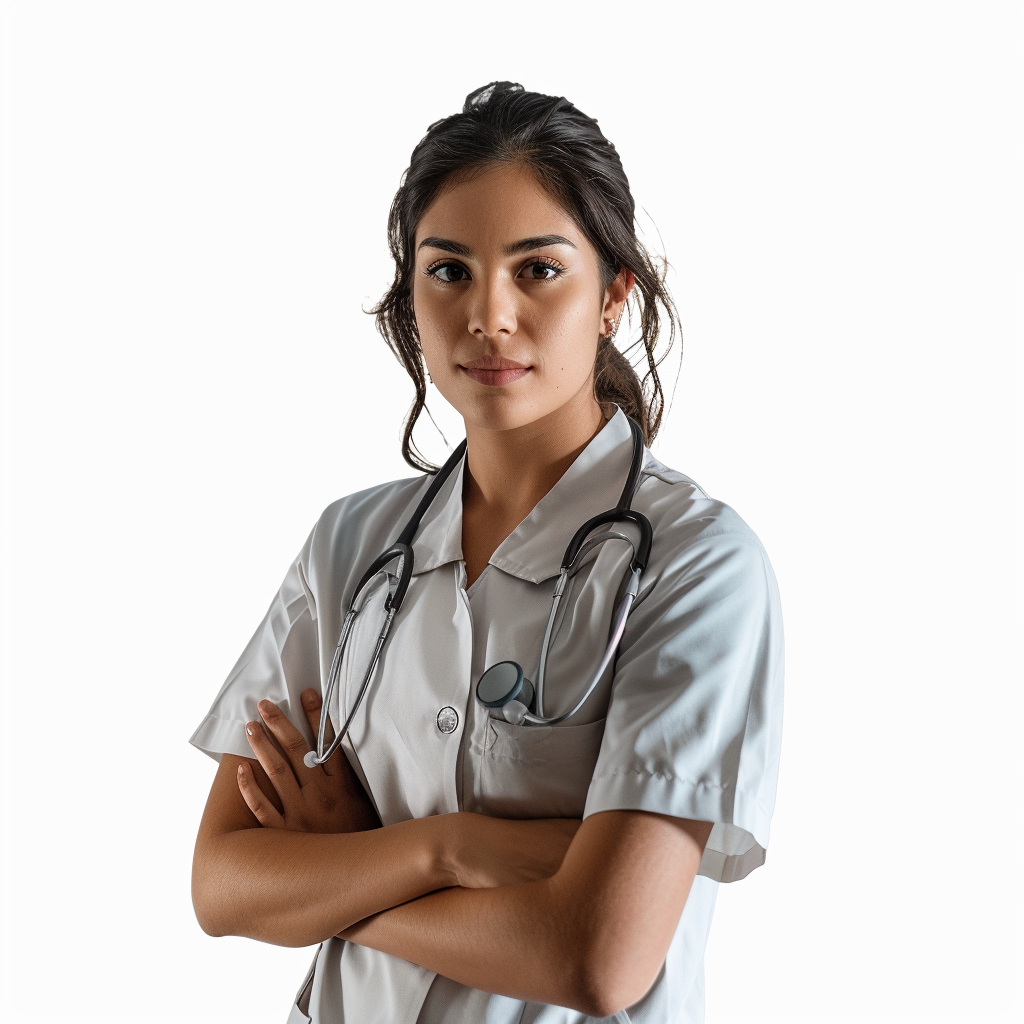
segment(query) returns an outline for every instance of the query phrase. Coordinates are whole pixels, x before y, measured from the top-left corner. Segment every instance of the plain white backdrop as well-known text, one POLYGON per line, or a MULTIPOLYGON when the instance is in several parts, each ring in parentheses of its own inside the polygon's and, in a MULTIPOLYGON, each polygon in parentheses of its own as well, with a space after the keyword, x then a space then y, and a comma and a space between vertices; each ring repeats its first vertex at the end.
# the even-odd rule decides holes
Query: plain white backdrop
MULTIPOLYGON (((786 719, 778 798, 766 865, 720 892, 707 955, 707 1022, 1017 1021, 1020 843, 1020 505, 1021 5, 1008 3, 588 3, 24 2, 2 5, 0 146, 3 483, 3 948, 3 1018, 9 1021, 280 1021, 313 953, 202 934, 188 895, 192 843, 215 764, 187 743, 323 507, 340 495, 411 472, 400 459, 399 430, 412 390, 365 313, 391 280, 385 217, 414 143, 479 85, 503 78, 568 98, 597 120, 623 156, 648 244, 666 253, 685 338, 674 403, 654 452, 740 512, 765 543, 781 586, 787 641, 786 719)), ((428 426, 419 438, 436 459, 446 448, 428 426)), ((460 439, 456 420, 436 409, 450 442, 460 439)))

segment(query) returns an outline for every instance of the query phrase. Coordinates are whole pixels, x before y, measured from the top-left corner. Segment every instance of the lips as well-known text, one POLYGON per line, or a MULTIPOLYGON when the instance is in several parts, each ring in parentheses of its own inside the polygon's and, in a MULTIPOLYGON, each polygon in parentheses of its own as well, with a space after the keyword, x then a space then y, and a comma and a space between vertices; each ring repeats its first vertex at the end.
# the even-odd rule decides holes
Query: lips
POLYGON ((499 370, 472 369, 464 366, 461 368, 466 375, 478 383, 490 386, 502 386, 510 384, 523 377, 531 371, 529 367, 499 370))
POLYGON ((464 364, 460 364, 460 369, 469 377, 478 383, 488 386, 506 386, 520 379, 529 373, 532 367, 505 358, 485 356, 464 364))

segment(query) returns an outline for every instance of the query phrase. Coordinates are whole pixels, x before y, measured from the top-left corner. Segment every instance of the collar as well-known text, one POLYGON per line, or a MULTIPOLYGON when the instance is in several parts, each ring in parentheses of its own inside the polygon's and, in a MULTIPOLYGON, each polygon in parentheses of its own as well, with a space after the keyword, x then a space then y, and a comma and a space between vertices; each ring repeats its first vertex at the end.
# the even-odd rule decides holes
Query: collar
MULTIPOLYGON (((490 557, 489 564, 529 582, 538 583, 558 575, 563 555, 575 531, 588 519, 615 506, 628 473, 632 454, 631 433, 626 415, 618 407, 613 415, 551 489, 490 557)), ((414 541, 414 576, 424 573, 449 562, 462 560, 462 499, 465 464, 464 458, 442 487, 423 519, 414 541)))

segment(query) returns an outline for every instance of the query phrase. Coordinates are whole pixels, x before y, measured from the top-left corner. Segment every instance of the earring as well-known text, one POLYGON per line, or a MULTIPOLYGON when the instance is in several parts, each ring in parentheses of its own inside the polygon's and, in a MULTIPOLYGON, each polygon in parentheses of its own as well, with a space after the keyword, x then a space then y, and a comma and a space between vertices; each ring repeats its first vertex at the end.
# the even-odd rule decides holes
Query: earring
POLYGON ((617 332, 622 315, 621 310, 619 316, 614 322, 610 318, 607 320, 608 328, 608 332, 604 336, 608 341, 612 340, 617 332))

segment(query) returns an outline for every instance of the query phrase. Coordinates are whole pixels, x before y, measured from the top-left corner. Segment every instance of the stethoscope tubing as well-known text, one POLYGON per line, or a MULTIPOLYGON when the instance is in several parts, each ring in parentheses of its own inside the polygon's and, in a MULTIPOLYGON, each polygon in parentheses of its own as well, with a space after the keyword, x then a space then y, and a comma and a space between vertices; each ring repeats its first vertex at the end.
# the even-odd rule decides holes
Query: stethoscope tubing
MULTIPOLYGON (((554 725, 566 720, 580 709, 598 684, 615 653, 621 640, 627 619, 633 603, 638 593, 641 572, 633 569, 630 581, 619 608, 614 628, 603 657, 586 691, 571 710, 561 715, 548 718, 543 715, 543 668, 538 669, 538 678, 535 685, 536 693, 537 714, 523 708, 523 714, 514 714, 511 720, 513 724, 521 725, 524 721, 536 725, 554 725)), ((542 650, 541 663, 546 663, 547 646, 557 605, 554 601, 545 636, 545 646, 542 650)), ((559 593, 557 600, 562 599, 559 593)))
MULTIPOLYGON (((650 554, 654 534, 648 518, 630 507, 642 467, 643 441, 639 426, 629 419, 633 442, 633 454, 629 473, 617 506, 590 519, 577 530, 566 549, 545 630, 540 659, 535 701, 538 713, 530 712, 524 705, 511 701, 505 717, 516 724, 555 725, 567 719, 577 712, 596 687, 616 651, 650 554), (543 717, 543 687, 549 646, 556 614, 568 580, 578 569, 582 558, 597 542, 613 538, 629 540, 620 534, 609 532, 587 540, 596 527, 617 522, 632 522, 641 532, 630 565, 631 578, 618 611, 609 642, 599 666, 584 694, 572 710, 551 718, 543 717)), ((394 619, 402 605, 413 573, 414 559, 412 541, 422 518, 446 480, 465 455, 467 441, 463 440, 438 472, 394 545, 375 559, 360 578, 341 629, 329 672, 318 730, 316 750, 309 751, 303 759, 309 768, 322 764, 332 756, 348 731, 373 675, 394 619), (385 600, 386 617, 354 704, 342 728, 325 748, 331 702, 340 673, 343 656, 358 609, 359 596, 372 578, 394 559, 400 560, 396 581, 385 600)))
POLYGON ((342 626, 328 675, 319 724, 316 750, 308 751, 303 761, 309 768, 323 764, 335 751, 346 735, 375 669, 392 623, 403 603, 413 573, 414 555, 411 542, 424 515, 447 478, 463 458, 468 444, 464 438, 437 473, 396 542, 373 561, 363 574, 356 587, 342 626), (395 559, 399 560, 396 586, 390 588, 385 603, 386 616, 384 625, 377 639, 370 664, 364 676, 354 705, 348 715, 344 725, 325 749, 326 733, 331 704, 352 624, 359 610, 357 606, 360 594, 373 577, 395 559))
POLYGON ((352 608, 347 614, 333 659, 321 710, 316 750, 308 751, 303 760, 308 767, 314 767, 323 763, 331 757, 347 733, 362 700, 375 669, 389 632, 391 624, 397 612, 397 608, 389 607, 387 613, 384 625, 377 639, 371 660, 363 679, 355 702, 342 728, 332 740, 326 750, 324 749, 330 704, 340 671, 342 655, 348 634, 357 612, 352 608))

